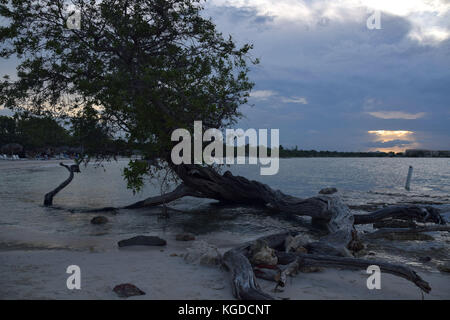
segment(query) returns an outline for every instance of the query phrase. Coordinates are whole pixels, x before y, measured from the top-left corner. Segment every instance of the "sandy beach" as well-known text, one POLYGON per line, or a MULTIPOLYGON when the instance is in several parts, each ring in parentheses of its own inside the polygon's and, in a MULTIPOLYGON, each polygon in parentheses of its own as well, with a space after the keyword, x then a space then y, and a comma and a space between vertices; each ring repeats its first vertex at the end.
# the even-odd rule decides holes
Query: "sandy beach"
MULTIPOLYGON (((25 248, 10 237, 9 247, 2 246, 0 253, 0 299, 121 299, 113 291, 114 286, 123 283, 133 283, 147 294, 127 299, 233 299, 229 273, 219 266, 204 266, 185 262, 183 256, 194 243, 174 241, 175 236, 165 234, 168 244, 163 247, 147 247, 139 246, 119 249, 115 244, 120 238, 104 238, 100 241, 93 238, 79 240, 74 239, 64 243, 57 239, 36 238, 35 248, 25 248), (69 290, 66 286, 67 275, 66 270, 69 265, 78 265, 81 269, 81 290, 69 290), (52 245, 56 248, 43 250, 42 247, 52 245), (78 250, 69 249, 76 244, 78 250), (54 246, 55 240, 59 241, 59 246, 54 246), (105 243, 110 243, 109 248, 105 248, 105 243)), ((357 271, 327 269, 316 273, 299 273, 296 277, 290 278, 283 292, 273 292, 275 283, 258 279, 262 289, 278 298, 301 299, 422 299, 421 291, 407 280, 387 274, 381 274, 381 290, 368 290, 366 284, 368 275, 365 270, 357 271)), ((430 294, 424 294, 423 299, 450 299, 450 275, 437 272, 430 272, 419 270, 419 274, 430 283, 432 290, 430 294)), ((218 248, 222 252, 230 248, 230 244, 218 248)))
MULTIPOLYGON (((12 182, 9 186, 17 186, 18 190, 25 188, 25 196, 6 188, 3 193, 0 227, 0 299, 121 299, 113 291, 114 286, 123 283, 133 283, 147 294, 127 299, 233 299, 229 273, 219 266, 207 266, 187 263, 183 257, 196 242, 204 241, 218 248, 221 253, 242 243, 260 236, 258 229, 246 229, 245 237, 237 230, 221 230, 247 223, 253 227, 258 223, 269 225, 264 232, 276 232, 276 224, 286 223, 267 217, 244 215, 243 220, 235 221, 228 216, 220 218, 216 221, 196 215, 181 224, 200 231, 199 226, 211 223, 210 230, 196 234, 196 241, 175 241, 176 228, 169 226, 182 218, 174 216, 168 220, 169 229, 147 212, 107 215, 110 221, 106 225, 96 226, 91 224, 92 214, 72 213, 64 209, 48 210, 41 207, 42 195, 40 177, 51 177, 45 182, 46 188, 64 177, 65 173, 58 165, 59 161, 0 161, 0 168, 12 182), (164 247, 135 247, 119 248, 116 242, 139 234, 159 236, 168 242, 164 247), (69 276, 66 272, 68 265, 78 265, 81 269, 81 290, 67 290, 66 281, 69 276), (38 175, 36 186, 28 187, 29 175, 38 175), (23 181, 16 178, 21 172, 25 173, 23 181)), ((353 271, 328 268, 320 272, 312 273, 299 273, 295 278, 290 278, 282 292, 273 292, 275 283, 257 279, 262 289, 277 298, 302 299, 422 299, 422 293, 415 285, 404 279, 387 274, 381 274, 381 290, 369 290, 366 285, 368 275, 365 270, 353 271)), ((70 186, 58 196, 56 204, 67 202, 72 206, 95 194, 97 186, 90 184, 88 178, 99 182, 100 171, 92 171, 84 169, 70 186)), ((423 264, 408 263, 432 288, 431 294, 423 294, 423 299, 450 299, 450 275, 438 271, 432 262, 427 269, 423 264)), ((110 188, 98 192, 106 196, 91 206, 103 206, 114 198, 111 190, 123 195, 114 205, 130 198, 121 188, 118 192, 115 183, 105 179, 99 184, 110 188)), ((374 259, 386 258, 377 254, 364 257, 374 259)), ((441 247, 448 246, 448 238, 444 238, 441 247)), ((431 252, 436 245, 428 241, 431 252)), ((109 178, 115 172, 107 170, 109 178)), ((122 181, 119 174, 116 181, 122 181)))

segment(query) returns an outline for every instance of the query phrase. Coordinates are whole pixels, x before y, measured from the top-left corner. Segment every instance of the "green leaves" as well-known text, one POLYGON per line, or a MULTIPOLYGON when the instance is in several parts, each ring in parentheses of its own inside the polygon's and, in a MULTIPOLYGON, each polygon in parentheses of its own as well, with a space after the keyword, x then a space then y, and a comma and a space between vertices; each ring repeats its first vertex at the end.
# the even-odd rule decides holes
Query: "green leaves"
MULTIPOLYGON (((192 129, 194 120, 201 120, 206 128, 221 128, 235 122, 241 115, 238 111, 240 105, 247 102, 248 93, 254 85, 248 80, 249 64, 257 62, 248 56, 252 46, 247 44, 239 47, 230 36, 226 38, 217 31, 213 22, 202 17, 200 0, 106 0, 96 1, 74 0, 75 8, 81 12, 81 30, 68 29, 65 24, 69 11, 66 0, 16 0, 11 2, 0 1, 0 15, 11 22, 8 26, 0 28, 0 57, 7 58, 15 54, 21 57, 17 79, 13 81, 5 79, 0 82, 0 104, 12 108, 29 110, 35 114, 44 110, 53 111, 54 115, 72 117, 78 113, 89 114, 94 102, 99 112, 96 120, 109 127, 104 129, 110 134, 126 137, 130 147, 139 149, 144 157, 150 159, 167 159, 172 145, 170 134, 176 128, 192 129), (78 98, 79 104, 64 103, 65 99, 78 98)), ((129 170, 125 176, 133 189, 140 186, 139 176, 145 168, 130 164, 129 170)), ((102 142, 91 139, 91 151, 97 142, 99 150, 102 142)))
POLYGON ((127 182, 127 187, 132 190, 134 194, 141 191, 144 186, 144 178, 148 173, 150 169, 147 162, 136 160, 130 160, 128 167, 124 168, 123 175, 127 182))

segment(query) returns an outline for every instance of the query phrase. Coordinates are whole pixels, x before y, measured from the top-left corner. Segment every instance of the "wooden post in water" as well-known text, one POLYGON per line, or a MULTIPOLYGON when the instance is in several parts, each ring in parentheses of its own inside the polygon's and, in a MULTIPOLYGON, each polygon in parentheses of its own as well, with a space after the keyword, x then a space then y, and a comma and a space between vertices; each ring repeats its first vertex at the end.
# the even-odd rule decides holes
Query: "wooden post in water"
POLYGON ((405 189, 409 191, 410 191, 410 185, 413 169, 412 165, 411 167, 410 165, 409 168, 406 182, 405 189))

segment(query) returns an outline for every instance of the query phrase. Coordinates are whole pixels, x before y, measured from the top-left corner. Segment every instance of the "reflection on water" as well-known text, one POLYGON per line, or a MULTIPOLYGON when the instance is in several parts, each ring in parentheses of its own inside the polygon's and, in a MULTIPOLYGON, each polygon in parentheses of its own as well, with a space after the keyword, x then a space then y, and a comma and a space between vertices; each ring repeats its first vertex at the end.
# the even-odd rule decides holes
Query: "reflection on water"
MULTIPOLYGON (((105 169, 92 166, 82 167, 80 173, 75 175, 73 182, 55 197, 54 204, 58 209, 42 207, 43 195, 67 178, 67 171, 55 162, 0 161, 0 228, 4 244, 7 233, 14 234, 24 242, 36 242, 36 234, 78 239, 85 237, 105 238, 113 236, 125 236, 139 234, 160 234, 184 231, 200 234, 234 234, 242 241, 267 233, 293 228, 301 228, 303 220, 286 219, 281 215, 272 216, 252 208, 234 208, 212 205, 210 200, 191 198, 177 200, 171 205, 179 211, 171 211, 168 219, 161 216, 161 209, 120 210, 102 213, 111 221, 104 225, 90 225, 90 219, 97 214, 80 212, 73 209, 123 206, 158 193, 159 187, 149 184, 137 196, 127 189, 120 172, 128 161, 123 160, 106 164, 105 169)), ((374 208, 393 203, 429 203, 450 210, 450 159, 364 158, 349 159, 339 158, 301 158, 297 159, 281 159, 279 174, 272 176, 260 176, 258 166, 235 166, 228 168, 232 172, 267 184, 288 194, 303 197, 314 196, 322 187, 335 186, 342 192, 344 200, 356 210, 368 205, 374 208), (403 189, 409 164, 414 167, 410 193, 403 189)), ((395 247, 397 251, 416 250, 419 245, 405 242, 395 247)), ((385 241, 380 244, 371 244, 371 250, 379 249, 381 253, 387 245, 385 241)), ((433 245, 448 247, 448 239, 439 238, 433 245)), ((72 245, 76 246, 77 241, 73 240, 72 245)), ((392 252, 390 247, 386 252, 392 252)))

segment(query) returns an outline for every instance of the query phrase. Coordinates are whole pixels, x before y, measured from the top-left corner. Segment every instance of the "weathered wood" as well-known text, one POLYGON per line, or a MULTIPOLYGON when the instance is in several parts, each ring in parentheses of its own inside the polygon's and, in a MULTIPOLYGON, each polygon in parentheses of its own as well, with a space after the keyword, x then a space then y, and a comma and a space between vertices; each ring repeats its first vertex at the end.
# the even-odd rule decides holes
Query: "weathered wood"
POLYGON ((373 228, 379 229, 384 228, 410 228, 417 227, 417 224, 413 221, 404 220, 396 219, 385 219, 378 222, 374 223, 373 224, 373 228))
POLYGON ((267 207, 275 211, 304 215, 320 219, 329 220, 331 215, 328 209, 327 201, 323 201, 323 197, 315 197, 307 199, 298 198, 286 195, 278 190, 274 190, 266 185, 256 181, 252 181, 240 176, 234 176, 231 172, 227 171, 222 175, 210 168, 197 165, 180 165, 174 167, 174 170, 186 186, 196 191, 196 196, 218 200, 227 203, 254 205, 267 207))
POLYGON ((326 222, 326 227, 328 230, 329 234, 321 238, 319 241, 311 243, 307 245, 308 252, 341 256, 351 256, 348 247, 354 238, 355 231, 354 226, 354 218, 350 210, 337 195, 331 195, 329 196, 322 196, 322 199, 327 202, 327 209, 331 214, 330 220, 326 222))
POLYGON ((45 194, 44 199, 44 206, 51 206, 53 203, 53 199, 55 195, 63 189, 73 180, 74 174, 75 173, 79 173, 80 171, 78 162, 74 165, 69 166, 64 164, 61 162, 59 165, 66 168, 69 172, 69 177, 57 187, 49 193, 45 194))
POLYGON ((422 290, 428 293, 431 289, 428 283, 421 278, 417 273, 408 267, 375 260, 369 260, 346 257, 342 257, 327 255, 284 252, 285 239, 289 236, 295 236, 299 232, 285 232, 260 238, 244 244, 225 253, 224 258, 224 263, 232 273, 232 283, 234 296, 238 299, 268 299, 272 297, 261 290, 256 281, 255 277, 257 277, 276 282, 278 286, 284 286, 288 275, 295 274, 300 268, 320 267, 343 268, 357 270, 366 270, 368 266, 373 265, 379 266, 382 272, 389 273, 403 278, 412 282, 422 290), (250 249, 256 241, 265 241, 270 247, 275 249, 278 260, 278 266, 252 266, 249 261, 250 249))
POLYGON ((176 189, 171 192, 161 195, 152 197, 142 200, 130 205, 124 207, 124 209, 134 209, 138 208, 156 206, 168 203, 183 197, 190 195, 190 190, 184 184, 180 184, 176 189))
POLYGON ((409 220, 423 222, 433 222, 437 224, 446 224, 444 218, 440 215, 439 210, 430 206, 390 206, 392 207, 387 207, 368 214, 358 214, 354 215, 355 220, 354 224, 369 224, 381 221, 388 218, 392 218, 405 220, 409 220))
POLYGON ((223 263, 231 273, 232 281, 233 294, 236 299, 243 300, 271 300, 273 297, 262 291, 256 281, 252 267, 247 257, 239 250, 234 250, 234 249, 225 253, 223 257, 223 263))
POLYGON ((296 259, 295 260, 284 267, 282 268, 281 269, 279 280, 278 279, 277 285, 284 287, 287 281, 287 277, 295 275, 298 271, 300 266, 299 261, 300 260, 296 259))
POLYGON ((368 266, 373 265, 379 266, 381 271, 401 277, 412 282, 422 290, 427 293, 431 292, 431 288, 428 283, 421 278, 415 271, 405 266, 393 264, 381 261, 342 257, 331 256, 310 254, 294 253, 289 253, 277 251, 277 256, 280 264, 288 264, 297 261, 301 267, 311 266, 318 267, 329 267, 359 270, 366 270, 368 266))
POLYGON ((265 241, 269 247, 276 249, 282 249, 284 246, 285 240, 288 235, 295 235, 297 232, 284 232, 263 237, 246 243, 230 250, 225 253, 223 257, 223 263, 227 269, 231 272, 233 294, 236 299, 249 300, 264 300, 273 299, 273 297, 262 291, 257 283, 252 266, 249 261, 250 249, 256 241, 265 241))
MULTIPOLYGON (((445 220, 441 216, 438 210, 432 207, 407 206, 386 208, 364 215, 352 215, 348 207, 340 201, 337 195, 321 195, 307 199, 303 199, 287 195, 278 190, 274 190, 268 186, 256 181, 252 181, 240 176, 234 176, 231 172, 227 171, 222 175, 215 170, 207 166, 182 164, 170 166, 183 182, 173 191, 162 195, 149 198, 124 207, 128 209, 165 205, 177 199, 187 196, 214 199, 224 203, 228 203, 236 205, 252 205, 267 208, 273 211, 298 216, 311 216, 313 225, 326 226, 331 236, 319 243, 312 246, 310 250, 318 250, 332 251, 337 248, 335 244, 339 243, 339 249, 333 254, 349 255, 343 248, 347 247, 353 250, 360 248, 355 231, 352 224, 368 224, 391 218, 427 221, 431 221, 436 223, 445 224, 445 220), (329 242, 328 250, 323 244, 329 242)), ((115 208, 94 209, 96 212, 109 211, 115 208)))
POLYGON ((443 231, 450 232, 450 226, 444 225, 435 225, 433 226, 418 226, 414 228, 383 228, 373 232, 361 235, 362 240, 370 239, 383 238, 389 235, 396 234, 414 234, 426 232, 443 231))
POLYGON ((274 268, 270 268, 260 267, 257 266, 253 268, 254 273, 256 277, 262 279, 276 282, 279 286, 283 287, 284 283, 280 282, 281 275, 281 271, 278 267, 274 268))

